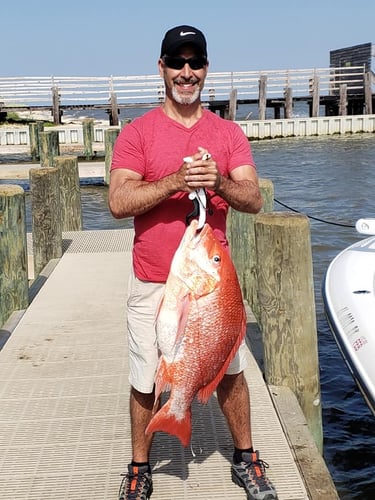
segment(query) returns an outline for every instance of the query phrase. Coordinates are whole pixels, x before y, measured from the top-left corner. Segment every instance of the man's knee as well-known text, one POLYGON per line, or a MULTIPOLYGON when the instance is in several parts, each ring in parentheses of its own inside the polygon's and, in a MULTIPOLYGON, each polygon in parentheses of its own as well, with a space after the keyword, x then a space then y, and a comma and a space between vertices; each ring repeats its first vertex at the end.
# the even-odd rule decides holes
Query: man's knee
POLYGON ((218 390, 220 391, 226 392, 231 390, 236 387, 242 386, 245 381, 244 372, 242 371, 236 374, 225 374, 218 386, 218 390))

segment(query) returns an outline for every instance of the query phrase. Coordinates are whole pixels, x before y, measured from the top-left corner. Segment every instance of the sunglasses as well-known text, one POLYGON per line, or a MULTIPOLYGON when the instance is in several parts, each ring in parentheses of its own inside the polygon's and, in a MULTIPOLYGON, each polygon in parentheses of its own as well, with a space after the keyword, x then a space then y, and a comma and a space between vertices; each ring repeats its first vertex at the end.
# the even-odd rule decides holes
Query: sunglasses
POLYGON ((163 60, 165 64, 168 68, 177 70, 181 70, 186 64, 190 64, 189 65, 192 70, 197 70, 201 69, 207 65, 207 58, 203 56, 195 56, 187 59, 182 57, 176 56, 176 57, 164 55, 163 60))

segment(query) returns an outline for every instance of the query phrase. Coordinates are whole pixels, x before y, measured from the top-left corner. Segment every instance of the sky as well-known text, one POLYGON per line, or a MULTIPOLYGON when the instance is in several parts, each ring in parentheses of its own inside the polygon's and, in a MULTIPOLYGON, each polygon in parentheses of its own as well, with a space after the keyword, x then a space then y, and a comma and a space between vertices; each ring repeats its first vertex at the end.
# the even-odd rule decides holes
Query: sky
POLYGON ((330 50, 371 42, 375 44, 375 0, 286 0, 231 0, 226 2, 218 0, 93 0, 7 0, 2 3, 0 11, 0 76, 115 76, 156 75, 161 41, 165 33, 170 27, 186 24, 199 28, 206 34, 211 71, 245 71, 328 68, 330 50))

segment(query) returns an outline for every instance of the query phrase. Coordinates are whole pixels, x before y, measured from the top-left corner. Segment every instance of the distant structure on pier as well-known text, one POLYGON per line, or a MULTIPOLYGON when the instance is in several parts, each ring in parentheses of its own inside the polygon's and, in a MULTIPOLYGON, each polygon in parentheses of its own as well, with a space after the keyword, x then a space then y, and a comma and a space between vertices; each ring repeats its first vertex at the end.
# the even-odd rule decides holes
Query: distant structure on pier
MULTIPOLYGON (((370 73, 372 77, 372 84, 375 85, 375 73, 372 64, 375 57, 375 45, 370 42, 362 44, 356 45, 330 51, 330 68, 349 68, 355 66, 364 66, 365 70, 365 73, 370 73)), ((351 88, 348 92, 350 95, 363 93, 363 89, 351 88)), ((346 76, 346 81, 350 80, 350 76, 346 76)))
POLYGON ((330 51, 330 67, 345 67, 358 66, 365 65, 365 71, 372 71, 372 60, 375 56, 375 45, 370 42, 366 43, 330 51))

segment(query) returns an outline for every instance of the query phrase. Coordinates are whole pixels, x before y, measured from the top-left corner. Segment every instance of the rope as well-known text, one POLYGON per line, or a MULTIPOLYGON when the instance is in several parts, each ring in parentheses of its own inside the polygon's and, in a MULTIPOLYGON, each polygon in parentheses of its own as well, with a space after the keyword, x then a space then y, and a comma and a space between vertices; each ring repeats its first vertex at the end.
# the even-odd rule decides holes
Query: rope
POLYGON ((340 223, 330 221, 315 217, 312 216, 308 214, 304 214, 298 210, 294 209, 291 207, 274 198, 274 201, 285 208, 292 211, 296 213, 299 213, 305 215, 310 219, 320 222, 333 225, 342 227, 355 228, 355 225, 351 225, 340 223))

